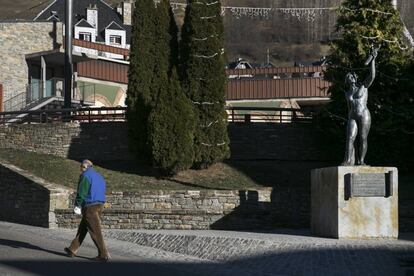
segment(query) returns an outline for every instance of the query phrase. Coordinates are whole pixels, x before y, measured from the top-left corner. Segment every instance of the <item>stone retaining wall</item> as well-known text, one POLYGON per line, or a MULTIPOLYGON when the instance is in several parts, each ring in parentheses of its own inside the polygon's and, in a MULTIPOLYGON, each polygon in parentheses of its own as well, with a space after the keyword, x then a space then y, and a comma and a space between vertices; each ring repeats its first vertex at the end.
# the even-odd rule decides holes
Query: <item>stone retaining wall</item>
MULTIPOLYGON (((62 123, 0 126, 0 148, 12 148, 23 149, 77 160, 85 158, 102 161, 115 160, 127 160, 132 158, 128 149, 127 124, 123 122, 98 122, 96 123, 62 123)), ((329 160, 318 138, 319 132, 310 125, 297 125, 293 126, 273 124, 229 124, 229 131, 232 160, 264 160, 309 161, 318 161, 329 160)))
MULTIPOLYGON (((114 229, 239 229, 269 229, 282 226, 289 227, 307 227, 309 223, 309 214, 308 201, 304 201, 300 208, 296 208, 295 204, 291 202, 289 197, 282 199, 274 194, 272 189, 263 189, 244 191, 219 191, 215 190, 197 191, 145 191, 133 193, 113 192, 107 196, 107 207, 104 211, 103 227, 114 229)), ((74 215, 72 210, 56 210, 56 216, 59 227, 76 228, 81 217, 74 215)))
MULTIPOLYGON (((260 229, 272 229, 280 227, 296 227, 305 228, 309 227, 310 215, 309 190, 299 188, 293 189, 278 190, 269 188, 257 189, 259 190, 239 191, 203 190, 169 191, 113 192, 107 195, 107 207, 104 211, 103 227, 113 229, 222 229, 231 230, 260 229)), ((75 194, 73 190, 46 181, 0 160, 0 220, 8 221, 44 227, 53 227, 76 228, 81 216, 74 215, 72 210, 75 194)), ((414 231, 413 219, 414 215, 413 210, 414 201, 407 200, 400 202, 400 231, 414 231)))
POLYGON ((52 228, 57 226, 55 216, 55 209, 69 208, 69 195, 74 192, 64 187, 47 182, 42 179, 32 175, 14 166, 6 163, 2 161, 0 167, 0 220, 20 223, 37 226, 48 227, 52 228))
POLYGON ((127 131, 127 127, 126 123, 103 122, 105 123, 64 123, 42 124, 16 124, 0 126, 0 148, 24 149, 26 150, 44 154, 49 154, 65 158, 79 160, 87 158, 93 160, 123 160, 131 158, 128 150, 127 131))

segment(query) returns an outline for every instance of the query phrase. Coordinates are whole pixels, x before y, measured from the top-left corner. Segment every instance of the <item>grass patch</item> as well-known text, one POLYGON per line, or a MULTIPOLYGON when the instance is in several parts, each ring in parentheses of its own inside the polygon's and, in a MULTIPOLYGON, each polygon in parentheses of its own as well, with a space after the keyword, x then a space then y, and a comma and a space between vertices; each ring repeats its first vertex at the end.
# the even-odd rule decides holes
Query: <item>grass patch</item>
MULTIPOLYGON (((130 191, 149 190, 172 189, 176 190, 201 189, 220 189, 224 190, 256 188, 259 187, 254 181, 243 173, 226 164, 220 163, 212 166, 208 169, 204 170, 189 170, 181 173, 176 176, 168 178, 163 178, 157 171, 146 165, 126 161, 122 162, 98 163, 93 167, 105 177, 108 191, 130 191)), ((58 184, 76 189, 80 171, 80 163, 76 161, 53 156, 20 150, 4 149, 0 149, 0 158, 48 181, 58 184)))
MULTIPOLYGON (((276 190, 298 188, 310 189, 310 171, 315 168, 327 167, 334 164, 316 162, 268 161, 231 161, 214 165, 205 170, 190 170, 180 173, 176 176, 164 179, 157 171, 147 165, 127 161, 119 162, 95 162, 95 169, 103 174, 107 182, 108 191, 169 190, 203 190, 207 189, 228 190, 241 190, 275 186, 276 190)), ((0 149, 0 158, 48 181, 76 189, 80 172, 79 167, 79 162, 50 155, 41 154, 20 150, 0 149)), ((399 196, 401 200, 414 199, 414 173, 399 172, 399 196)))

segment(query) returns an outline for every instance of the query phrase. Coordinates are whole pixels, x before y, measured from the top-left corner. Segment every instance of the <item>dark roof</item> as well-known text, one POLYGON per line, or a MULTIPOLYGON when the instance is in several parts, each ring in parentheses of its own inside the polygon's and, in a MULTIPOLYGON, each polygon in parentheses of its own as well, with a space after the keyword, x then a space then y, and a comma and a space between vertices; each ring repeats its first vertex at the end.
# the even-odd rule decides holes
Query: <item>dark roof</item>
POLYGON ((90 24, 84 19, 83 19, 81 20, 77 23, 74 25, 81 27, 95 28, 90 24))
POLYGON ((327 58, 323 57, 318 61, 313 61, 315 62, 309 61, 295 61, 294 66, 296 67, 317 66, 321 66, 325 65, 327 60, 325 59, 327 58))
POLYGON ((116 30, 125 30, 125 29, 115 22, 111 22, 113 23, 109 23, 111 24, 105 28, 107 29, 116 30))
POLYGON ((246 67, 246 69, 250 69, 254 67, 247 61, 241 58, 239 58, 233 62, 231 62, 228 66, 229 69, 234 69, 240 64, 244 64, 246 67))
MULTIPOLYGON (((101 0, 73 0, 73 22, 75 26, 81 19, 86 19, 86 10, 91 4, 97 6, 98 12, 98 26, 97 41, 104 42, 105 40, 104 33, 105 29, 111 22, 115 22, 126 30, 126 40, 128 44, 130 43, 131 31, 131 26, 123 25, 123 20, 121 15, 117 13, 115 9, 108 5, 105 1, 101 0)), ((43 11, 36 17, 36 21, 45 21, 52 15, 52 11, 56 11, 57 16, 58 15, 62 22, 65 22, 65 0, 55 0, 43 11)))

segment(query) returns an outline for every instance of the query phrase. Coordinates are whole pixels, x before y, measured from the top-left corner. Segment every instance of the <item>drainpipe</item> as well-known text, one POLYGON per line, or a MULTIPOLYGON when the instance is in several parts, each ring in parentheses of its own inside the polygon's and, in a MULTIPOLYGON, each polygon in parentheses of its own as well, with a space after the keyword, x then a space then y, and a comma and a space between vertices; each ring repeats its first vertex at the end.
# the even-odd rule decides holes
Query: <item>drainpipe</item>
POLYGON ((39 95, 40 100, 41 99, 46 97, 46 80, 47 82, 46 74, 47 70, 46 69, 46 63, 44 57, 45 56, 41 56, 41 95, 39 95))
POLYGON ((72 34, 73 24, 72 20, 73 8, 73 0, 66 0, 65 16, 66 20, 65 29, 65 66, 64 70, 65 76, 64 104, 64 108, 71 108, 72 94, 73 69, 72 50, 72 34))

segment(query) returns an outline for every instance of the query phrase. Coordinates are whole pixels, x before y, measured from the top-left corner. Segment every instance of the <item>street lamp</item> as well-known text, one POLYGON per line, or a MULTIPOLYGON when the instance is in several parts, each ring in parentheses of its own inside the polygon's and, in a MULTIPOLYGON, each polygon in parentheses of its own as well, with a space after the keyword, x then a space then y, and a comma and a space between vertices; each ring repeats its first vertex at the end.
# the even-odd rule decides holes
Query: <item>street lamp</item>
POLYGON ((66 0, 65 16, 66 20, 65 21, 65 65, 64 69, 65 79, 64 108, 71 108, 72 96, 73 69, 72 50, 72 34, 73 24, 72 20, 73 8, 73 0, 66 0))

